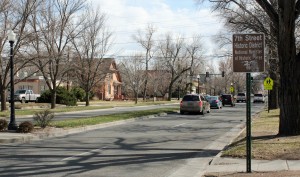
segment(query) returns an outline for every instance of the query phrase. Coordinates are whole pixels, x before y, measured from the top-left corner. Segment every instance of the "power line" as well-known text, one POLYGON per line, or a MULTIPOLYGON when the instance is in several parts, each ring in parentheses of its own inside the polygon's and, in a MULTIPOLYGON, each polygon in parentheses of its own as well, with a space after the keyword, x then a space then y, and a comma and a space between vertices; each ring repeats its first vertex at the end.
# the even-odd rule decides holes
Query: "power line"
MULTIPOLYGON (((208 58, 223 59, 221 58, 232 56, 229 54, 227 55, 202 55, 203 58, 194 58, 197 59, 201 60, 203 61, 207 61, 212 59, 206 59, 204 58, 208 58)), ((145 56, 136 56, 132 55, 134 56, 126 55, 110 55, 112 56, 107 56, 108 58, 112 58, 127 59, 131 59, 137 57, 142 58, 145 56)), ((161 59, 170 58, 172 57, 163 57, 157 56, 152 58, 161 59)), ((187 57, 176 57, 179 58, 183 59, 185 58, 189 58, 187 57)))
MULTIPOLYGON (((217 36, 221 34, 216 34, 214 35, 201 35, 198 37, 183 37, 179 39, 190 39, 197 38, 210 37, 217 36)), ((117 45, 133 44, 139 44, 139 43, 135 41, 130 41, 132 42, 123 42, 111 43, 117 45)), ((155 42, 164 41, 164 39, 159 39, 161 40, 152 40, 155 42)), ((229 35, 232 33, 223 33, 220 35, 229 35)), ((171 39, 174 40, 178 40, 176 39, 171 39)))

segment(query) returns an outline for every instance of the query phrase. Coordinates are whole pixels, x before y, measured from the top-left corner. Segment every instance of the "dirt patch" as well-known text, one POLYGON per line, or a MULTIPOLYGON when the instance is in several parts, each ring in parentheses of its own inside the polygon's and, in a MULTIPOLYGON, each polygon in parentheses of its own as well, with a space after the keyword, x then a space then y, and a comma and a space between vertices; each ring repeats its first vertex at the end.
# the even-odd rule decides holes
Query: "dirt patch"
MULTIPOLYGON (((300 136, 290 136, 286 137, 278 136, 279 118, 279 110, 271 110, 269 114, 265 111, 261 113, 256 117, 253 120, 251 129, 252 133, 252 153, 252 159, 267 160, 275 160, 279 159, 284 160, 300 160, 300 136)), ((206 177, 269 177, 300 177, 300 171, 277 171, 275 172, 254 172, 250 173, 240 172, 224 172, 208 173, 203 176, 206 177)), ((244 160, 246 157, 246 135, 245 130, 239 137, 234 140, 232 144, 229 145, 227 149, 223 151, 222 156, 223 157, 243 158, 244 160)))
MULTIPOLYGON (((268 113, 265 111, 261 113, 253 120, 252 125, 252 143, 251 141, 252 147, 252 159, 263 160, 274 160, 278 159, 285 160, 300 160, 300 153, 299 155, 300 147, 300 136, 290 136, 286 137, 278 136, 279 118, 279 110, 273 110, 268 113)), ((246 158, 246 135, 245 131, 223 152, 222 157, 246 158)))

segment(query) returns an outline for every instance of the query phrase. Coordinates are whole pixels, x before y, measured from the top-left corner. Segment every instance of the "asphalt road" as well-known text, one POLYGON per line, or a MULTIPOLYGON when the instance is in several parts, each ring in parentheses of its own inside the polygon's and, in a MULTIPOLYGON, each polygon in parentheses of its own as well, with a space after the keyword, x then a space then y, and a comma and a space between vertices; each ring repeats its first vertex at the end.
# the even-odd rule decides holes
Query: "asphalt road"
MULTIPOLYGON (((1 160, 0 169, 0 176, 86 176, 109 177, 159 177, 198 176, 199 172, 220 150, 218 144, 226 143, 230 141, 226 136, 228 132, 245 122, 246 116, 245 104, 241 103, 233 107, 225 107, 219 110, 213 109, 210 114, 200 115, 182 115, 174 113, 169 115, 130 122, 123 124, 82 133, 75 134, 64 137, 47 139, 40 141, 35 141, 29 144, 18 144, 2 145, 0 148, 0 156, 1 160)), ((262 104, 254 104, 251 111, 254 113, 262 109, 262 104)))

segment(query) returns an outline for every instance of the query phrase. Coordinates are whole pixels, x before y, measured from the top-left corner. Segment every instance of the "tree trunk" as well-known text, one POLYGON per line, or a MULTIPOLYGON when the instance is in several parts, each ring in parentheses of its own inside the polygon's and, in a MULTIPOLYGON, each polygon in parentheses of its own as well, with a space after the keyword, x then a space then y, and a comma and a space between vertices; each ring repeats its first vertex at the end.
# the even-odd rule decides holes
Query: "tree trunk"
MULTIPOLYGON (((274 82, 273 88, 270 92, 270 96, 269 100, 271 102, 267 104, 269 104, 269 109, 278 109, 279 107, 279 86, 280 88, 279 79, 280 79, 278 71, 279 70, 278 61, 277 62, 278 56, 278 50, 276 47, 276 45, 270 45, 269 48, 269 56, 270 54, 269 67, 270 67, 269 72, 270 78, 272 78, 274 82)), ((276 27, 275 27, 273 22, 271 22, 270 25, 270 30, 271 36, 277 36, 276 27)), ((275 41, 274 44, 276 44, 275 41)), ((272 37, 271 38, 272 40, 272 37)))
POLYGON ((135 92, 135 104, 137 104, 138 100, 138 94, 139 93, 135 92))
POLYGON ((291 136, 296 135, 300 135, 300 88, 299 90, 300 82, 300 59, 296 57, 296 50, 294 33, 295 31, 295 0, 278 0, 279 10, 279 21, 278 50, 280 66, 280 74, 281 72, 280 82, 280 109, 279 135, 291 136))
POLYGON ((171 82, 170 86, 169 84, 168 93, 169 93, 168 96, 168 101, 171 101, 172 96, 172 92, 173 82, 171 82))
POLYGON ((147 85, 148 81, 147 83, 148 76, 145 81, 143 92, 143 101, 146 101, 147 89, 147 85))
POLYGON ((56 94, 57 94, 55 90, 51 90, 52 94, 51 95, 51 109, 55 109, 56 103, 56 94))
POLYGON ((86 102, 85 106, 89 106, 90 105, 89 100, 89 92, 86 92, 86 102))
POLYGON ((6 93, 4 89, 2 89, 0 90, 1 92, 1 111, 6 111, 7 110, 6 103, 6 94, 4 93, 6 93))

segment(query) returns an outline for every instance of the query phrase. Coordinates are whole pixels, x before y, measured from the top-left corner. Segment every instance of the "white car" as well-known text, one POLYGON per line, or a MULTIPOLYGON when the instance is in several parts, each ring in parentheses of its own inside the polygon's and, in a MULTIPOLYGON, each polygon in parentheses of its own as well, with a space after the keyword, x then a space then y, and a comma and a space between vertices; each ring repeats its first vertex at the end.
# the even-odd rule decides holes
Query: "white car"
POLYGON ((237 96, 236 101, 239 102, 246 102, 246 93, 238 93, 237 96))
POLYGON ((264 103, 265 102, 265 98, 264 98, 263 94, 254 94, 254 96, 253 103, 260 102, 264 103))

